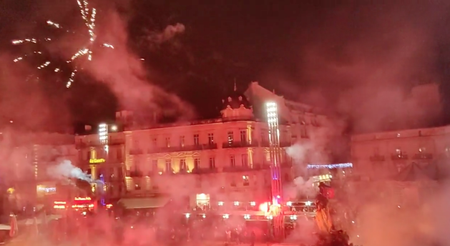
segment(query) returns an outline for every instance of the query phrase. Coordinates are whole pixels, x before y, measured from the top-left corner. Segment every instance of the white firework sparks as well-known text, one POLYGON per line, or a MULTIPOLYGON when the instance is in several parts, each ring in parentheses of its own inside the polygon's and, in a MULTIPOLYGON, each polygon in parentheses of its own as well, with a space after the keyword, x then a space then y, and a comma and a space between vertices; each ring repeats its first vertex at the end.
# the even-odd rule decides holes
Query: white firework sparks
MULTIPOLYGON (((96 9, 89 6, 89 2, 86 0, 77 0, 78 7, 80 11, 81 16, 88 31, 89 39, 86 45, 82 47, 69 58, 65 63, 71 63, 80 58, 86 56, 87 60, 91 62, 93 55, 92 49, 95 44, 97 36, 95 31, 96 13, 96 9)), ((18 45, 28 43, 38 44, 38 43, 51 41, 50 37, 42 40, 37 39, 33 38, 28 39, 14 40, 11 42, 15 45, 18 45)), ((66 83, 66 87, 70 88, 74 80, 77 73, 77 66, 72 71, 70 77, 66 83)), ((42 51, 34 51, 32 53, 15 58, 13 62, 18 62, 32 55, 42 55, 42 51)), ((46 24, 54 28, 60 29, 64 29, 62 25, 51 20, 47 20, 46 24)), ((36 67, 40 70, 48 67, 52 63, 49 61, 45 61, 45 62, 36 67)), ((104 43, 100 46, 111 49, 115 49, 113 45, 106 43, 104 43)), ((59 68, 55 68, 54 71, 56 73, 63 71, 59 68)))

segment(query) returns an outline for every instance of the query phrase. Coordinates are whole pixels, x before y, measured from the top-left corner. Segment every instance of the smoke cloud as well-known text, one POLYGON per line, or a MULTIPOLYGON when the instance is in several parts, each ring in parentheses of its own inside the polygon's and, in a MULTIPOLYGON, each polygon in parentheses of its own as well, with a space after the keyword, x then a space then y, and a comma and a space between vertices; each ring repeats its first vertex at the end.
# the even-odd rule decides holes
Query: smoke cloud
POLYGON ((55 98, 54 96, 48 95, 44 92, 42 84, 48 83, 43 79, 35 82, 34 78, 29 80, 27 78, 35 72, 24 63, 12 63, 13 57, 7 53, 0 56, 0 65, 3 69, 0 73, 0 97, 2 102, 0 106, 0 125, 5 126, 5 125, 18 127, 28 129, 53 130, 68 126, 71 119, 68 114, 63 113, 66 109, 65 105, 61 102, 61 98, 55 98))
MULTIPOLYGON (((174 117, 180 120, 191 119, 195 114, 193 108, 186 102, 181 99, 176 95, 169 92, 148 81, 148 76, 143 65, 143 61, 140 59, 128 49, 128 42, 127 25, 117 13, 109 13, 107 20, 101 29, 105 30, 103 37, 114 45, 115 49, 112 51, 97 52, 87 71, 97 79, 108 85, 117 97, 122 108, 135 111, 139 114, 145 114, 174 117)), ((169 28, 160 36, 166 39, 176 31, 185 30, 181 24, 174 27, 169 28)))
POLYGON ((285 200, 289 201, 296 200, 300 198, 304 199, 305 198, 314 198, 317 193, 317 189, 313 186, 314 180, 311 178, 307 180, 306 181, 303 177, 299 176, 299 177, 294 178, 293 182, 289 184, 285 184, 283 187, 284 197, 285 200))
MULTIPOLYGON (((325 105, 351 116, 357 131, 371 131, 383 129, 392 121, 397 122, 403 126, 410 124, 415 116, 415 99, 409 100, 411 86, 420 83, 441 82, 436 70, 438 34, 444 30, 438 30, 439 23, 445 15, 449 4, 442 1, 421 2, 417 0, 406 9, 402 1, 388 1, 366 2, 342 1, 337 4, 331 5, 326 9, 311 11, 302 18, 311 23, 297 31, 300 42, 297 46, 297 69, 298 73, 293 75, 298 82, 284 83, 285 91, 292 91, 293 86, 302 87, 297 96, 319 106, 325 105)), ((426 116, 429 123, 438 117, 433 109, 426 116)), ((273 75, 279 77, 279 71, 273 75)))
MULTIPOLYGON (((439 187, 435 181, 427 180, 423 181, 405 182, 384 181, 380 183, 373 182, 369 183, 360 183, 358 188, 347 194, 350 197, 347 211, 357 215, 350 225, 343 226, 349 233, 351 239, 355 244, 372 245, 398 245, 402 246, 410 245, 414 246, 439 244, 446 245, 449 239, 447 235, 443 230, 448 226, 448 220, 450 215, 446 208, 449 203, 448 198, 448 186, 439 187)), ((341 210, 339 214, 343 214, 346 210, 341 210)))
POLYGON ((90 176, 86 173, 85 173, 79 168, 73 165, 72 165, 71 161, 65 160, 63 160, 58 164, 54 166, 49 167, 47 170, 48 175, 53 178, 58 179, 77 179, 82 180, 88 182, 92 182, 92 180, 90 176))
POLYGON ((156 32, 151 33, 149 37, 149 41, 152 43, 160 44, 168 41, 172 39, 176 36, 184 33, 185 31, 185 27, 184 25, 180 23, 176 23, 175 25, 169 25, 160 33, 154 33, 156 32))

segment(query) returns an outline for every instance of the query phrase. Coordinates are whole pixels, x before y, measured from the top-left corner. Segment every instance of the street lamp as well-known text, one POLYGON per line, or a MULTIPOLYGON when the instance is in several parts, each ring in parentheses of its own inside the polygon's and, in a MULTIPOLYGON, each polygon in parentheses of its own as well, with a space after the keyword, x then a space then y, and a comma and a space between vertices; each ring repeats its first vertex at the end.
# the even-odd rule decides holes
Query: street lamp
MULTIPOLYGON (((102 145, 103 145, 103 149, 105 153, 105 160, 108 160, 109 147, 108 144, 108 125, 104 123, 100 123, 98 129, 99 140, 102 145)), ((99 177, 99 178, 102 182, 101 192, 103 193, 104 191, 104 182, 105 182, 104 178, 104 174, 100 174, 99 177)), ((105 202, 103 197, 102 196, 101 203, 103 206, 105 202)))
POLYGON ((109 149, 108 148, 108 125, 104 123, 100 124, 99 123, 98 132, 100 143, 104 145, 104 149, 108 154, 109 149))
MULTIPOLYGON (((282 196, 282 192, 281 171, 280 167, 281 157, 280 139, 279 128, 279 122, 278 107, 277 103, 273 102, 267 102, 266 105, 267 120, 269 131, 269 141, 270 145, 269 149, 271 165, 270 167, 271 173, 272 202, 272 206, 277 206, 281 204, 282 196)), ((284 224, 283 215, 279 212, 280 210, 278 209, 276 214, 273 215, 273 222, 275 238, 276 237, 282 238, 284 234, 284 224)))
POLYGON ((267 120, 269 128, 269 137, 270 145, 273 146, 278 147, 279 145, 279 128, 278 109, 277 104, 274 102, 268 102, 266 103, 267 115, 267 120))

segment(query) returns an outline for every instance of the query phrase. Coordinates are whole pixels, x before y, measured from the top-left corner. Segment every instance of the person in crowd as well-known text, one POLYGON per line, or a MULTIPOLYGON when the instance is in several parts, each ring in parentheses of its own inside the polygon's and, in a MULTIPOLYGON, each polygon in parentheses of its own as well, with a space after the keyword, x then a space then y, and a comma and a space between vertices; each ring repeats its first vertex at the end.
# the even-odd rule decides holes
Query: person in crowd
POLYGON ((255 244, 256 236, 254 231, 252 230, 250 233, 250 246, 254 246, 255 244))

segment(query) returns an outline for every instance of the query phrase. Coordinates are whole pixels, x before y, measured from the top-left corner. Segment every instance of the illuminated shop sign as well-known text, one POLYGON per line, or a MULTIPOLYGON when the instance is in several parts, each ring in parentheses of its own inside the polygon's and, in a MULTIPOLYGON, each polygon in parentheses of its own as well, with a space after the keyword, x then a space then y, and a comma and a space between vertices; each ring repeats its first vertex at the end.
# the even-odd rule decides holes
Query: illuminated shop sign
POLYGON ((73 200, 78 201, 91 201, 92 200, 91 197, 75 197, 75 199, 73 200))
POLYGON ((56 192, 56 187, 48 187, 40 185, 37 186, 37 190, 38 192, 51 193, 56 192))
POLYGON ((90 159, 89 162, 91 164, 104 163, 105 161, 105 159, 101 158, 99 159, 90 159))

